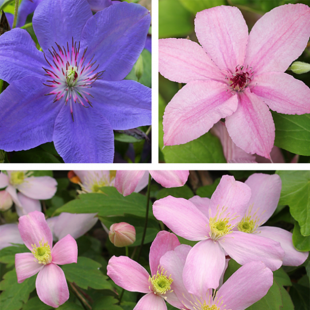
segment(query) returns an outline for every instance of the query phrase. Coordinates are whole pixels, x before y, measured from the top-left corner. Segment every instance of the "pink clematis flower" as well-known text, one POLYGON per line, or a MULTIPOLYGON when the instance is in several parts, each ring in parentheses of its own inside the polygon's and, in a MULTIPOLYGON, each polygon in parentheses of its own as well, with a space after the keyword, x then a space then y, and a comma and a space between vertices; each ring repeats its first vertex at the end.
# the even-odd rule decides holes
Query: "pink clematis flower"
POLYGON ((22 238, 25 244, 32 253, 23 253, 15 255, 15 264, 18 283, 22 283, 26 279, 38 273, 36 281, 36 288, 38 296, 42 302, 52 307, 57 308, 68 300, 69 296, 69 292, 65 276, 63 270, 58 265, 76 263, 78 251, 76 242, 69 234, 53 246, 53 238, 52 233, 48 226, 43 213, 35 211, 24 216, 20 217, 18 227, 22 238))
POLYGON ((257 154, 270 159, 270 153, 274 143, 275 127, 269 108, 279 113, 288 114, 299 114, 310 113, 309 99, 310 95, 310 89, 302 82, 285 73, 292 62, 301 55, 306 47, 310 33, 310 8, 302 4, 290 4, 276 7, 259 19, 252 29, 249 35, 247 26, 241 13, 236 7, 221 6, 208 9, 196 14, 195 29, 197 37, 201 45, 186 39, 165 39, 159 40, 159 70, 162 75, 171 80, 181 83, 187 83, 174 97, 168 105, 165 111, 163 123, 165 145, 173 145, 186 143, 197 138, 210 130, 212 126, 222 118, 226 118, 226 126, 229 134, 235 144, 246 152, 252 154, 257 154))
POLYGON ((49 199, 53 197, 57 189, 57 184, 56 180, 52 178, 47 176, 39 177, 34 177, 30 175, 33 173, 26 171, 7 171, 8 174, 0 173, 0 188, 5 188, 5 190, 10 196, 10 204, 12 205, 14 201, 16 206, 16 210, 19 216, 27 214, 33 211, 41 211, 40 199, 49 199), (19 193, 16 193, 18 189, 19 193))
POLYGON ((134 192, 138 192, 144 188, 148 183, 149 172, 154 179, 154 180, 166 188, 177 187, 183 186, 187 181, 189 174, 189 170, 179 171, 157 171, 153 170, 151 171, 117 171, 115 181, 115 186, 120 193, 126 196, 134 192))
POLYGON ((108 270, 107 274, 116 284, 129 291, 145 293, 146 295, 141 298, 133 310, 143 310, 148 309, 167 310, 165 300, 173 306, 178 308, 182 307, 182 303, 178 299, 175 293, 175 281, 164 268, 160 264, 161 257, 166 253, 173 250, 180 245, 179 241, 175 235, 165 231, 162 231, 158 233, 151 246, 149 257, 151 273, 152 276, 149 276, 148 272, 138 263, 125 256, 117 257, 113 256, 109 261, 107 269, 108 270))
POLYGON ((244 216, 251 196, 251 188, 242 182, 235 181, 234 177, 230 176, 223 176, 218 186, 210 199, 196 196, 188 200, 181 198, 175 198, 170 196, 156 201, 153 206, 153 213, 156 218, 161 221, 176 234, 186 239, 199 242, 192 248, 187 257, 183 274, 184 285, 190 293, 199 296, 203 294, 210 288, 217 288, 219 285, 219 281, 225 267, 225 256, 228 255, 242 265, 252 261, 260 261, 264 262, 266 266, 272 270, 280 269, 284 252, 279 242, 261 236, 232 230, 237 226, 244 216))
POLYGON ((246 213, 242 219, 235 228, 236 230, 262 237, 269 238, 280 243, 283 249, 285 254, 283 258, 283 265, 290 266, 298 266, 304 263, 308 256, 309 252, 300 252, 295 249, 292 242, 292 233, 280 228, 276 227, 261 226, 270 218, 276 209, 280 196, 282 183, 280 178, 278 175, 254 174, 249 177, 245 183, 251 188, 252 195, 248 204, 248 208, 246 213))
POLYGON ((7 247, 12 246, 12 243, 19 244, 23 244, 23 241, 21 237, 18 229, 18 225, 14 223, 10 224, 8 224, 0 225, 0 250, 7 247))

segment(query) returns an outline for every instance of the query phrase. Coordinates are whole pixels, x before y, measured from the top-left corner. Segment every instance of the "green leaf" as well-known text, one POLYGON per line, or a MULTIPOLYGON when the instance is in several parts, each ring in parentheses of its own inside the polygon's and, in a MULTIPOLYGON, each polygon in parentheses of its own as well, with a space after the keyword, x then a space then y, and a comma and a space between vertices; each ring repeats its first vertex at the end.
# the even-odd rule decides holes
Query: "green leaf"
MULTIPOLYGON (((16 2, 13 0, 4 0, 1 6, 0 7, 0 11, 5 9, 5 7, 11 4, 14 6, 14 5, 13 1, 16 2)), ((10 13, 14 14, 14 10, 13 13, 11 11, 10 13)), ((8 12, 8 10, 4 10, 7 12, 8 12)))
MULTIPOLYGON (((143 217, 145 216, 146 198, 143 194, 133 193, 130 195, 125 197, 119 193, 115 187, 104 187, 104 193, 102 194, 95 193, 83 194, 79 195, 77 199, 73 200, 66 204, 61 208, 57 209, 56 214, 60 214, 61 212, 76 213, 98 213, 98 215, 103 217, 108 216, 122 216, 125 214, 130 214, 143 217)), ((154 217, 151 214, 150 217, 154 217)))
POLYGON ((53 177, 53 171, 47 170, 49 171, 41 170, 31 170, 32 172, 32 176, 36 177, 47 176, 53 177))
POLYGON ((292 241, 293 239, 293 244, 296 249, 300 251, 310 251, 310 236, 305 237, 301 235, 300 231, 300 227, 298 223, 296 222, 294 227, 292 241))
POLYGON ((274 280, 273 284, 266 295, 261 299, 257 302, 255 303, 251 306, 246 309, 249 310, 263 310, 261 309, 268 310, 279 310, 281 309, 283 305, 281 291, 280 292, 280 287, 275 280, 274 280))
MULTIPOLYGON (((46 310, 53 309, 53 308, 45 304, 37 297, 32 297, 34 298, 29 299, 22 309, 23 310, 46 310)), ((60 309, 59 307, 58 309, 60 309)))
POLYGON ((72 302, 67 302, 56 309, 61 310, 83 310, 85 309, 81 306, 72 302))
POLYGON ((143 139, 138 139, 132 136, 126 134, 114 132, 114 139, 121 142, 129 143, 133 143, 141 141, 143 139))
POLYGON ((189 199, 194 196, 194 194, 190 188, 186 185, 185 185, 181 187, 169 188, 164 188, 159 191, 158 192, 156 196, 157 199, 161 199, 170 195, 177 198, 182 198, 189 199))
POLYGON ((279 205, 289 205, 291 214, 295 220, 299 223, 301 230, 301 234, 304 236, 310 236, 310 171, 278 171, 277 174, 281 177, 282 183, 282 187, 279 205))
POLYGON ((223 154, 222 146, 220 140, 209 132, 198 138, 185 144, 172 146, 167 146, 162 150, 166 163, 226 163, 226 160, 223 154))
POLYGON ((63 265, 62 268, 64 270, 67 280, 74 283, 83 289, 87 289, 88 287, 96 289, 110 289, 112 288, 110 284, 107 280, 108 279, 100 270, 101 264, 91 259, 84 257, 78 257, 78 262, 73 264, 63 265))
POLYGON ((35 288, 35 282, 36 276, 32 276, 21 283, 18 283, 15 269, 10 271, 4 275, 4 280, 0 284, 0 291, 3 291, 0 296, 0 310, 17 310, 22 308, 23 304, 27 302, 29 295, 35 288))
POLYGON ((275 112, 272 112, 273 117, 275 124, 276 131, 275 132, 275 145, 296 154, 303 155, 310 155, 310 114, 297 115, 293 115, 279 114, 275 112))
POLYGON ((61 163, 61 161, 53 155, 37 147, 38 148, 31 149, 26 151, 22 151, 11 153, 11 158, 10 156, 11 163, 61 163))
POLYGON ((294 305, 290 296, 287 290, 282 286, 280 286, 280 293, 281 293, 283 308, 282 306, 281 310, 294 310, 294 305))
POLYGON ((30 253, 28 249, 25 245, 21 244, 23 245, 16 244, 15 246, 12 246, 4 248, 1 250, 0 251, 0 262, 9 265, 6 267, 10 267, 15 265, 15 254, 19 253, 23 253, 28 252, 30 253))
POLYGON ((159 38, 178 37, 183 37, 189 35, 194 29, 193 17, 191 13, 184 8, 178 0, 159 0, 159 38))
POLYGON ((291 286, 292 284, 292 283, 289 276, 287 274, 283 269, 284 268, 281 268, 273 272, 274 276, 274 278, 279 285, 282 286, 291 286))
POLYGON ((204 197, 211 198, 211 197, 214 192, 220 181, 220 178, 219 178, 215 180, 213 184, 209 185, 203 186, 197 189, 196 193, 201 197, 204 197))
POLYGON ((203 10, 213 7, 226 4, 226 1, 224 0, 179 0, 185 8, 194 14, 203 10))
POLYGON ((295 310, 306 310, 310 309, 310 303, 309 292, 309 288, 305 286, 298 284, 296 284, 294 283, 290 290, 290 295, 294 304, 295 308, 295 310))
POLYGON ((102 297, 96 300, 93 305, 92 310, 124 310, 119 306, 117 305, 118 301, 117 299, 116 299, 112 296, 102 296, 102 297))

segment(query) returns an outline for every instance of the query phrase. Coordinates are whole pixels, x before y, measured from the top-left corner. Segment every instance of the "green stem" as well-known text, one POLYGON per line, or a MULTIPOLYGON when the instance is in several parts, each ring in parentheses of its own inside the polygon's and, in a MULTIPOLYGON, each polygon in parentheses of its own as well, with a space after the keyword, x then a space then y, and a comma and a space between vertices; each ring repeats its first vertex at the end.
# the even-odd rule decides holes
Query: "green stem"
POLYGON ((85 299, 80 293, 74 285, 74 284, 68 281, 68 283, 69 283, 72 290, 76 296, 77 298, 80 302, 85 310, 89 309, 91 310, 92 308, 85 299))
POLYGON ((15 0, 15 6, 14 15, 14 19, 12 29, 16 27, 17 20, 18 10, 19 4, 19 0, 15 0))
POLYGON ((151 128, 153 126, 151 126, 147 129, 146 134, 148 137, 149 132, 150 134, 151 128))
POLYGON ((129 257, 129 250, 127 245, 125 248, 126 252, 126 256, 129 257))
POLYGON ((122 290, 119 300, 119 304, 118 302, 119 306, 121 303, 121 301, 123 297, 125 290, 126 289, 122 289, 122 290))
POLYGON ((149 208, 150 190, 151 186, 151 175, 149 174, 148 186, 147 193, 147 198, 146 213, 145 224, 142 239, 138 256, 137 261, 139 261, 143 246, 146 234, 147 226, 148 222, 149 208))
POLYGON ((30 23, 28 23, 21 27, 19 28, 24 29, 31 27, 32 27, 32 22, 30 23))

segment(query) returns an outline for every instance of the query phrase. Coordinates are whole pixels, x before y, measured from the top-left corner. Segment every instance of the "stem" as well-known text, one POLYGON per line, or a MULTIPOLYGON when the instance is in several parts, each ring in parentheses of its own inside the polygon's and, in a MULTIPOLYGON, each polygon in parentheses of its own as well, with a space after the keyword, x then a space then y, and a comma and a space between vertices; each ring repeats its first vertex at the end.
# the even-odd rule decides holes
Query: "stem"
POLYGON ((32 27, 32 23, 28 23, 23 26, 19 28, 24 29, 31 27, 32 27))
POLYGON ((125 248, 126 252, 126 256, 129 257, 129 250, 127 245, 125 248))
POLYGON ((150 190, 151 186, 151 175, 149 174, 148 186, 147 193, 147 199, 146 212, 146 216, 144 229, 142 239, 138 256, 137 261, 138 262, 140 258, 140 254, 141 255, 144 242, 147 228, 148 221, 149 209, 150 190))
POLYGON ((150 126, 147 130, 145 134, 146 134, 147 137, 149 133, 150 133, 151 129, 152 126, 150 126))
POLYGON ((87 310, 87 308, 91 310, 92 308, 85 299, 80 293, 77 289, 73 284, 74 283, 72 283, 68 281, 72 289, 77 297, 81 303, 84 309, 87 310))
POLYGON ((121 301, 123 297, 125 290, 126 289, 122 289, 122 290, 119 300, 119 304, 118 302, 119 306, 121 303, 121 301))
POLYGON ((19 0, 15 0, 15 6, 14 15, 14 19, 12 29, 16 27, 17 20, 18 10, 19 4, 19 0))

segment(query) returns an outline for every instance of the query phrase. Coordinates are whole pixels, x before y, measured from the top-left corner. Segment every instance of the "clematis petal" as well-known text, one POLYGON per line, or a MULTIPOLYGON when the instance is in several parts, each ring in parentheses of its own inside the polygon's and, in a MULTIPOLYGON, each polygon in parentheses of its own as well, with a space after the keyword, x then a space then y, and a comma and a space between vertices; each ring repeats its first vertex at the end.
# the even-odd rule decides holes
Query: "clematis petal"
POLYGON ((44 78, 44 70, 41 68, 46 64, 42 52, 38 51, 33 40, 27 31, 23 29, 14 29, 4 33, 0 38, 0 78, 10 83, 16 80, 19 80, 28 76, 32 76, 38 78, 44 78))
POLYGON ((53 243, 52 233, 51 232, 46 221, 43 213, 35 211, 27 215, 22 216, 19 218, 19 222, 18 227, 22 238, 25 244, 31 252, 33 248, 32 245, 40 246, 40 242, 48 242, 49 246, 52 247, 53 243))
POLYGON ((18 225, 14 223, 15 224, 6 224, 0 225, 0 250, 6 247, 8 247, 12 245, 12 243, 21 244, 23 244, 24 243, 21 237, 18 229, 18 225))
POLYGON ((45 53, 48 53, 48 49, 55 45, 55 42, 61 46, 67 46, 67 42, 71 43, 72 39, 77 42, 81 40, 81 33, 88 19, 92 17, 92 13, 88 3, 84 0, 44 0, 36 9, 32 21, 34 30, 40 45, 45 53))
POLYGON ((43 0, 23 0, 20 4, 18 9, 17 22, 16 27, 21 27, 25 25, 26 21, 28 15, 34 12, 36 8, 43 0))
POLYGON ((151 89, 135 81, 115 81, 117 82, 98 80, 93 83, 90 94, 94 97, 92 104, 101 115, 108 119, 111 126, 114 130, 125 130, 151 124, 151 89))
POLYGON ((165 302, 163 298, 152 293, 149 293, 141 298, 135 307, 134 310, 143 310, 147 309, 158 310, 167 310, 167 307, 165 302))
POLYGON ((47 87, 43 85, 41 80, 33 76, 24 78, 20 80, 12 82, 8 88, 0 95, 0 149, 11 151, 27 150, 35 147, 41 144, 52 141, 53 130, 56 117, 61 107, 58 102, 53 103, 51 96, 43 96, 48 93, 47 87))
POLYGON ((219 300, 225 305, 227 309, 242 310, 247 308, 259 300, 266 295, 269 289, 273 283, 273 273, 261 262, 250 262, 243 266, 234 273, 223 285, 218 291, 216 295, 219 300))
POLYGON ((252 67, 256 74, 260 74, 264 72, 284 72, 294 60, 300 56, 306 47, 310 36, 310 10, 308 6, 301 4, 288 4, 277 7, 266 14, 257 21, 253 27, 249 36, 249 40, 245 64, 252 67))
POLYGON ((225 77, 224 75, 214 63, 202 47, 195 42, 185 39, 161 39, 159 42, 159 72, 166 78, 172 81, 183 83, 187 83, 194 80, 204 80, 208 79, 224 81, 225 77))
POLYGON ((275 241, 280 242, 281 246, 285 253, 283 260, 283 265, 288 266, 298 266, 304 263, 308 256, 310 252, 302 252, 295 249, 292 242, 292 233, 280 228, 276 227, 269 227, 265 226, 257 229, 256 232, 259 236, 269 238, 275 241))
POLYGON ((143 179, 144 175, 148 175, 146 181, 144 185, 141 189, 145 187, 148 183, 147 179, 148 179, 149 172, 140 170, 138 171, 133 170, 129 171, 122 171, 120 170, 116 172, 115 182, 115 186, 119 192, 120 193, 125 196, 129 195, 134 192, 138 185, 141 180, 143 179))
POLYGON ((163 122, 164 138, 164 145, 173 145, 186 143, 199 137, 204 134, 217 122, 222 118, 224 118, 234 113, 237 109, 238 102, 237 97, 227 91, 227 85, 216 81, 209 80, 207 81, 193 81, 184 86, 172 99, 165 110, 163 122))
POLYGON ((282 263, 282 260, 284 256, 284 252, 279 243, 267 238, 252 234, 237 231, 233 231, 220 240, 220 244, 229 256, 235 260, 242 265, 252 261, 261 261, 269 268, 274 271, 281 267, 282 263))
POLYGON ((249 177, 245 183, 251 188, 252 193, 251 198, 248 204, 249 207, 248 212, 252 217, 257 217, 259 220, 259 225, 261 225, 267 221, 271 216, 274 212, 279 202, 282 184, 281 179, 278 175, 254 174, 249 177))
POLYGON ((52 198, 55 194, 57 189, 57 183, 55 179, 51 177, 45 176, 41 176, 43 177, 34 177, 26 178, 23 183, 19 184, 17 187, 18 190, 26 196, 33 199, 48 199, 52 198))
POLYGON ((11 185, 10 185, 4 190, 9 193, 12 199, 17 207, 21 208, 21 202, 20 202, 15 188, 11 185))
POLYGON ((205 50, 218 67, 222 70, 229 70, 234 71, 237 65, 242 65, 245 57, 247 43, 248 41, 248 28, 240 10, 235 7, 225 6, 220 6, 212 8, 197 13, 195 21, 195 31, 199 41, 205 50))
POLYGON ((239 222, 242 218, 248 206, 249 201, 251 196, 251 189, 245 184, 241 182, 235 180, 233 176, 224 175, 221 179, 219 184, 211 197, 211 201, 210 216, 215 217, 216 213, 220 211, 219 216, 221 218, 229 217, 229 222, 232 226, 239 222), (225 210, 221 210, 224 206, 225 210))
POLYGON ((66 163, 112 163, 114 154, 114 138, 113 131, 108 120, 99 114, 95 107, 86 109, 80 105, 75 105, 73 113, 74 121, 73 120, 68 106, 64 105, 57 117, 54 129, 53 140, 57 151, 66 163))
POLYGON ((264 102, 259 97, 247 90, 239 96, 239 103, 237 111, 232 115, 227 117, 225 123, 229 134, 235 144, 246 152, 253 154, 255 153, 270 159, 270 153, 273 146, 275 135, 275 126, 270 111, 264 102))
POLYGON ((95 12, 100 11, 113 4, 112 0, 87 0, 90 6, 91 10, 95 12))
POLYGON ((196 207, 198 209, 205 215, 205 217, 209 219, 209 209, 211 205, 212 204, 211 199, 203 197, 203 198, 199 196, 194 196, 188 200, 193 203, 196 207))
POLYGON ((225 254, 223 250, 218 243, 210 239, 199 242, 195 245, 188 254, 184 268, 183 275, 183 281, 185 286, 189 293, 199 296, 203 296, 209 288, 218 288, 220 279, 225 267, 225 254))
POLYGON ((4 188, 8 186, 9 184, 9 179, 8 175, 4 174, 5 173, 0 172, 0 188, 4 188))
POLYGON ((166 231, 162 231, 158 233, 151 246, 149 256, 149 262, 152 276, 156 274, 159 269, 158 268, 160 265, 160 260, 161 258, 166 252, 174 250, 176 247, 180 245, 180 243, 176 235, 173 234, 166 231))
POLYGON ((125 290, 137 292, 146 293, 150 292, 148 278, 149 280, 149 275, 147 271, 141 265, 129 258, 124 256, 117 257, 113 256, 109 261, 107 268, 107 275, 118 285, 125 289, 125 290))
POLYGON ((21 283, 26 279, 36 274, 43 268, 44 268, 44 265, 38 263, 36 259, 34 257, 32 253, 19 253, 15 255, 15 263, 17 278, 18 283, 21 283))
POLYGON ((81 46, 88 46, 88 53, 92 54, 96 54, 96 59, 99 66, 99 71, 105 70, 102 76, 102 80, 110 80, 115 81, 124 79, 128 74, 137 60, 144 47, 150 23, 150 15, 149 11, 140 5, 131 3, 117 3, 95 14, 87 23, 83 30, 81 46))
POLYGON ((167 188, 183 186, 187 181, 189 175, 189 171, 187 170, 182 171, 180 170, 173 170, 159 171, 151 170, 150 173, 153 179, 158 183, 167 188))
POLYGON ((310 95, 310 88, 301 81, 296 79, 290 75, 285 73, 271 72, 255 76, 253 83, 254 87, 250 90, 262 99, 269 107, 271 109, 279 113, 288 114, 301 114, 310 113, 309 99, 310 95))
POLYGON ((218 137, 220 140, 223 148, 223 152, 226 160, 227 160, 227 163, 256 163, 255 158, 253 155, 247 153, 237 146, 236 145, 232 140, 228 133, 227 129, 224 123, 220 121, 219 122, 215 124, 211 130, 211 133, 218 137))
POLYGON ((203 240, 209 235, 209 229, 207 225, 209 221, 195 206, 194 204, 187 200, 182 198, 177 198, 170 196, 157 200, 153 205, 153 211, 154 215, 157 219, 161 221, 170 229, 175 233, 180 236, 186 239, 194 241, 203 240))
POLYGON ((53 235, 59 240, 69 234, 75 239, 76 239, 83 235, 95 225, 98 220, 95 214, 79 214, 65 213, 61 213, 57 218, 53 225, 53 235))
POLYGON ((52 307, 57 308, 64 303, 69 299, 69 292, 65 275, 62 269, 58 266, 54 264, 45 265, 39 273, 36 280, 36 288, 39 299, 48 305, 52 307))
POLYGON ((41 206, 40 201, 35 199, 29 198, 21 193, 18 193, 17 196, 21 204, 21 207, 17 207, 16 210, 16 211, 20 217, 34 211, 41 211, 41 206))
POLYGON ((53 248, 51 252, 52 256, 52 262, 53 264, 62 265, 66 264, 77 263, 78 250, 76 241, 75 240, 71 235, 67 235, 67 236, 58 241, 53 248))

